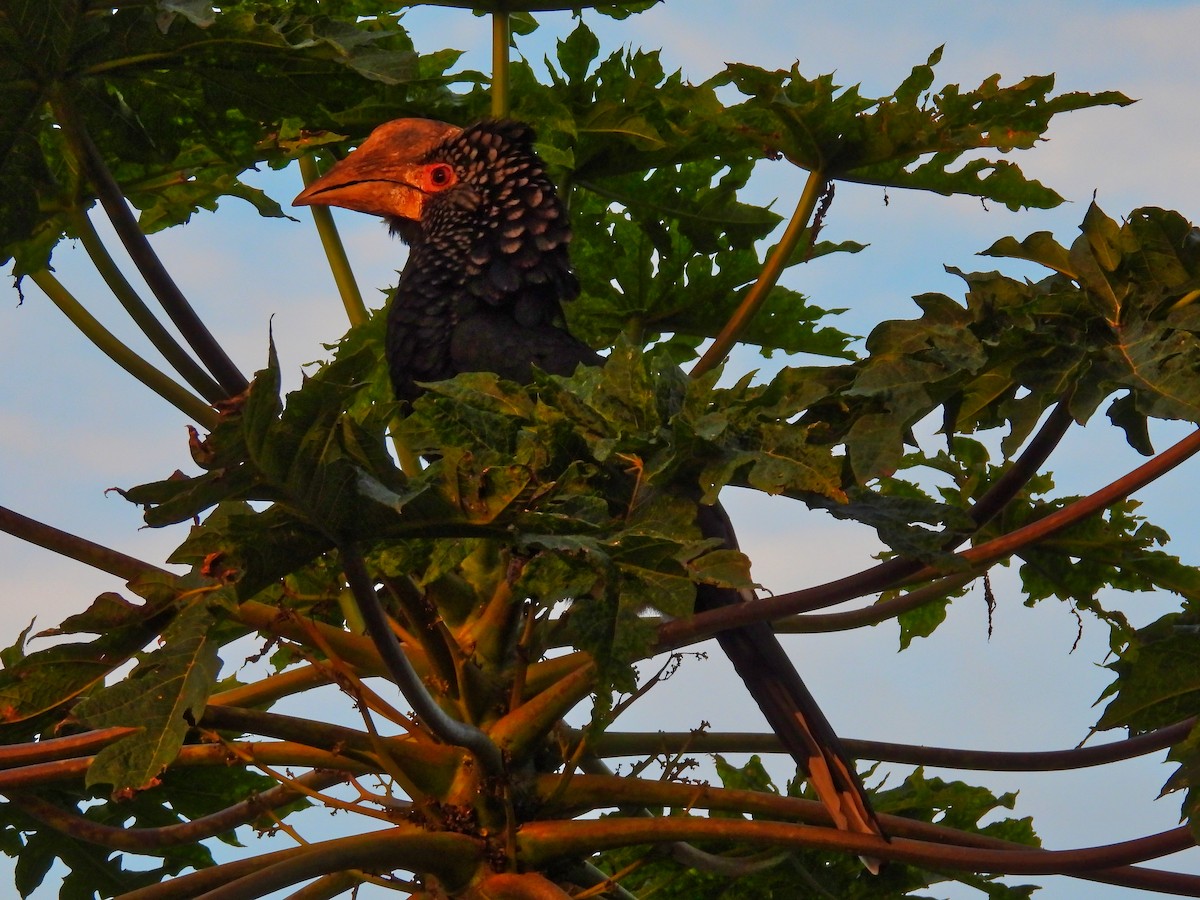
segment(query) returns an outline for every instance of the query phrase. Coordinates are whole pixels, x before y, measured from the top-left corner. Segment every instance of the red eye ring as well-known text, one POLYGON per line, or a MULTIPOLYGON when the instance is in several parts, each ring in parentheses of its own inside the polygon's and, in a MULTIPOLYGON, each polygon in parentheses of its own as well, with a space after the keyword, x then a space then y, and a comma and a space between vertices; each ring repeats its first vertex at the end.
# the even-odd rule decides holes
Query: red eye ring
POLYGON ((456 176, 453 167, 446 163, 434 163, 425 167, 422 187, 427 192, 436 192, 444 190, 456 183, 456 176))

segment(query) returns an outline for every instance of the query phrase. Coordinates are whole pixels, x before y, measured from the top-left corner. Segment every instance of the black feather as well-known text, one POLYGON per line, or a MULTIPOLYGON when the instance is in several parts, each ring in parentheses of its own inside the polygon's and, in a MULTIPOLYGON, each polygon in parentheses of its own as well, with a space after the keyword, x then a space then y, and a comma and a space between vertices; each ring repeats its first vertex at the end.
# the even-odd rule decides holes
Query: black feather
POLYGON ((565 331, 561 304, 576 297, 580 289, 569 259, 570 228, 566 212, 533 146, 533 131, 523 123, 485 120, 432 149, 421 163, 443 162, 453 167, 457 180, 453 187, 429 197, 418 230, 398 224, 412 248, 388 312, 387 358, 396 396, 410 401, 422 392, 416 383, 444 379, 464 371, 489 371, 527 383, 533 366, 555 374, 570 374, 579 364, 600 365, 603 358, 565 331))

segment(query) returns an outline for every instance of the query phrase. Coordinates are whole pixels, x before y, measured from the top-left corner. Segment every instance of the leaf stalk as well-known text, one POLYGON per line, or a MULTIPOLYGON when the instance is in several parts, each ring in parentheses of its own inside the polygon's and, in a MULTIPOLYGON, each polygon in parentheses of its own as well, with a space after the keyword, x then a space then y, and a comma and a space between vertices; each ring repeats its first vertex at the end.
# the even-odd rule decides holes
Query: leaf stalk
POLYGON ((768 256, 757 280, 711 344, 689 373, 692 378, 700 377, 721 363, 736 343, 739 337, 763 305, 789 263, 802 237, 810 232, 809 224, 829 181, 821 169, 810 171, 799 201, 780 241, 768 256))
POLYGON ((123 369, 194 421, 209 430, 214 429, 218 417, 216 412, 202 400, 141 357, 100 324, 65 287, 47 269, 33 273, 30 277, 47 296, 90 341, 123 369))

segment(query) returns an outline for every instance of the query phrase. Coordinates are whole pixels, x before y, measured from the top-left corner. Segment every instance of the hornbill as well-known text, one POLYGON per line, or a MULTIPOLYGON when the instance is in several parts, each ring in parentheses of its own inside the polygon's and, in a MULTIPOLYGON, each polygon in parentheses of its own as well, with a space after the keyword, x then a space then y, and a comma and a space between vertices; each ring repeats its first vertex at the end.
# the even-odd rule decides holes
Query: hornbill
MULTIPOLYGON (((382 124, 357 148, 297 196, 293 204, 337 206, 381 216, 411 249, 387 314, 386 354, 395 395, 409 402, 421 394, 420 383, 449 378, 460 372, 487 371, 527 384, 534 366, 548 373, 570 375, 578 365, 603 365, 603 357, 565 331, 561 304, 576 297, 580 288, 569 259, 571 231, 566 210, 533 147, 534 134, 526 124, 488 119, 464 129, 437 121, 407 118, 382 124)), ((883 835, 853 765, 767 623, 720 632, 719 643, 770 724, 815 789, 837 828, 874 835, 883 835)), ((698 524, 702 533, 737 547, 732 527, 722 507, 699 505, 698 524)), ((698 585, 696 607, 700 611, 744 600, 738 591, 698 585)))

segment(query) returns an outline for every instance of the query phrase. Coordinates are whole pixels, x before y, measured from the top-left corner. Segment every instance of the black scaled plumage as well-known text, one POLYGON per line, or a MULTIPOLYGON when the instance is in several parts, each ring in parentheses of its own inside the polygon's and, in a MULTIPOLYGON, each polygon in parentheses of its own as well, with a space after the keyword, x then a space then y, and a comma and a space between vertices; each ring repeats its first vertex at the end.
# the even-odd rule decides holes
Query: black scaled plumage
MULTIPOLYGON (((579 289, 568 255, 571 233, 567 215, 539 158, 530 152, 531 130, 520 123, 500 122, 474 126, 430 152, 426 164, 446 163, 455 170, 455 185, 430 197, 388 315, 387 353, 397 393, 410 400, 416 392, 413 382, 445 378, 462 371, 488 371, 527 384, 531 365, 552 373, 570 374, 579 363, 598 364, 600 357, 562 328, 561 302, 575 298, 579 289)), ((413 230, 403 223, 393 229, 403 236, 413 230)))
MULTIPOLYGON (((304 191, 295 202, 343 206, 384 216, 412 248, 388 313, 387 355, 397 396, 411 400, 421 393, 418 382, 437 380, 468 371, 487 371, 527 383, 532 365, 555 374, 569 374, 580 364, 602 364, 603 359, 563 328, 561 304, 576 297, 579 288, 569 260, 570 229, 565 210, 532 145, 532 131, 520 122, 486 121, 464 129, 427 120, 403 119, 380 126, 359 148, 304 191)), ((809 779, 838 828, 873 835, 882 833, 848 756, 767 624, 723 632, 717 639, 774 730, 809 779)), ((736 548, 736 538, 723 508, 701 506, 698 521, 702 532, 736 548)), ((742 601, 735 591, 700 586, 696 606, 705 609, 742 601)))

